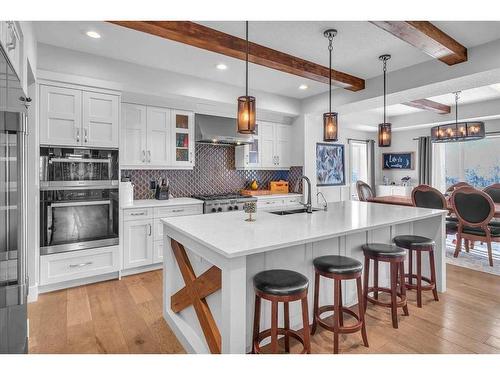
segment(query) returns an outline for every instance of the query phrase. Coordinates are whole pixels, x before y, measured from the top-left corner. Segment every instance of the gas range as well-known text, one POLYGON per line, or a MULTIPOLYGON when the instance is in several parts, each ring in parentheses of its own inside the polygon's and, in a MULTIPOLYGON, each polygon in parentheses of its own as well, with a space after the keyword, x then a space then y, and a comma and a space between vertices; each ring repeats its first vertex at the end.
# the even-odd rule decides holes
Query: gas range
POLYGON ((204 201, 204 205, 203 212, 208 213, 227 212, 241 210, 243 209, 243 204, 246 202, 250 202, 258 200, 254 197, 248 196, 244 196, 240 194, 230 193, 226 194, 206 195, 195 195, 191 197, 204 201))

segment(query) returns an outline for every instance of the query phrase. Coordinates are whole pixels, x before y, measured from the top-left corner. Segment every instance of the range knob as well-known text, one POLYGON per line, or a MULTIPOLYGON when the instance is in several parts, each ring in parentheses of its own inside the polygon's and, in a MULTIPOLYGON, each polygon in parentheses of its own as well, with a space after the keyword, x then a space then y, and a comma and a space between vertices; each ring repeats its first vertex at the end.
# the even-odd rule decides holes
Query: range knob
POLYGON ((213 208, 212 207, 211 212, 215 213, 213 212, 216 212, 216 208, 213 208))
POLYGON ((233 209, 232 205, 231 207, 230 205, 228 208, 229 211, 232 211, 233 209))
POLYGON ((218 212, 222 212, 222 208, 220 206, 217 210, 218 212))
POLYGON ((239 208, 236 204, 234 207, 234 210, 238 210, 239 208))

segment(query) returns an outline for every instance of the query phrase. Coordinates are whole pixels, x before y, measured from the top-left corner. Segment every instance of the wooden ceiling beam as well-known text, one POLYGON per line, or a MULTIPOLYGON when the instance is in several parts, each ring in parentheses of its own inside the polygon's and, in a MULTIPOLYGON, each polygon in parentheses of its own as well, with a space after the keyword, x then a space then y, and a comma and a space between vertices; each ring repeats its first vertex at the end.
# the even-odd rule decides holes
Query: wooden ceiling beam
POLYGON ((467 61, 467 49, 461 44, 428 21, 369 21, 373 24, 419 49, 429 55, 449 65, 453 65, 467 61))
MULTIPOLYGON (((239 38, 193 22, 185 21, 107 21, 114 24, 196 47, 242 60, 245 60, 246 43, 245 39, 239 38)), ((249 42, 249 62, 294 75, 327 84, 329 83, 329 68, 267 47, 249 42)), ((332 84, 353 91, 358 91, 365 88, 365 81, 360 78, 341 72, 332 69, 332 84)))
POLYGON ((440 114, 449 114, 451 111, 451 107, 447 105, 430 100, 426 99, 418 99, 420 100, 416 100, 409 102, 401 103, 404 104, 404 105, 425 110, 433 112, 440 114))

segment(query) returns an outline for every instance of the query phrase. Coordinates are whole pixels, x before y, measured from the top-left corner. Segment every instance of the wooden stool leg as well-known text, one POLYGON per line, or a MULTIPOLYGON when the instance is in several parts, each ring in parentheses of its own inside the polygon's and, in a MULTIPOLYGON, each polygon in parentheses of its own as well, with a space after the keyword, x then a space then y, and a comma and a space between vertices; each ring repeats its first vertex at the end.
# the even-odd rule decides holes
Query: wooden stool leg
POLYGON ((412 285, 413 281, 413 276, 412 278, 413 270, 413 251, 410 249, 409 248, 408 255, 408 273, 409 275, 408 280, 408 284, 411 285, 412 285))
MULTIPOLYGON (((404 298, 406 297, 406 289, 404 271, 404 262, 401 262, 400 265, 400 293, 403 299, 404 298)), ((406 303, 403 307, 404 314, 405 316, 409 316, 409 313, 407 304, 406 303)))
POLYGON ((434 283, 433 293, 435 301, 439 301, 437 290, 437 285, 436 276, 435 265, 434 252, 432 248, 429 253, 430 266, 431 276, 431 282, 434 283))
POLYGON ((307 354, 311 354, 310 330, 309 325, 308 304, 307 297, 306 297, 301 300, 302 309, 303 325, 303 333, 304 345, 306 349, 307 354))
POLYGON ((361 277, 357 277, 356 280, 357 287, 358 309, 359 317, 362 322, 362 326, 361 331, 363 342, 365 346, 365 347, 369 347, 366 330, 366 324, 364 314, 364 309, 363 296, 361 282, 361 277))
POLYGON ((368 297, 369 279, 369 270, 370 262, 369 258, 365 257, 364 271, 364 275, 363 296, 363 302, 364 312, 366 313, 368 302, 367 295, 368 297))
POLYGON ((313 322, 311 330, 311 334, 314 335, 316 331, 317 325, 317 319, 316 317, 318 313, 319 305, 319 295, 320 277, 319 273, 315 272, 315 283, 314 287, 313 316, 313 322))
POLYGON ((391 261, 390 265, 390 269, 391 301, 391 309, 392 323, 394 328, 398 328, 397 311, 397 305, 396 307, 397 299, 397 264, 391 261))
POLYGON ((416 253, 417 257, 417 305, 420 309, 422 306, 422 279, 421 258, 421 251, 417 251, 416 253))
POLYGON ((453 256, 456 258, 459 254, 461 250, 462 244, 462 238, 459 232, 457 232, 456 237, 456 248, 453 256))
POLYGON ((340 293, 339 291, 341 286, 340 284, 340 280, 334 280, 334 317, 333 315, 334 323, 334 354, 338 354, 339 338, 339 325, 340 305, 340 300, 339 302, 340 293))
POLYGON ((378 299, 378 279, 379 271, 378 273, 379 268, 379 264, 378 260, 374 260, 374 287, 375 289, 374 294, 374 298, 377 299, 378 299))
POLYGON ((487 246, 488 252, 489 264, 492 268, 493 266, 492 247, 491 240, 491 239, 487 239, 487 246))
POLYGON ((256 295, 255 298, 254 322, 253 329, 252 351, 252 354, 255 354, 255 345, 256 345, 258 341, 258 337, 260 329, 260 321, 261 303, 261 299, 260 297, 256 295))
POLYGON ((342 308, 343 304, 342 289, 342 283, 340 283, 339 294, 339 323, 340 327, 343 327, 344 323, 343 318, 343 313, 342 308))
POLYGON ((273 354, 277 354, 278 342, 278 336, 277 332, 278 326, 278 302, 272 300, 271 305, 272 303, 271 314, 271 350, 273 354))
MULTIPOLYGON (((286 331, 289 330, 289 304, 288 302, 284 302, 284 328, 286 331)), ((289 353, 290 351, 290 341, 288 333, 285 337, 284 342, 285 340, 285 352, 289 353)))

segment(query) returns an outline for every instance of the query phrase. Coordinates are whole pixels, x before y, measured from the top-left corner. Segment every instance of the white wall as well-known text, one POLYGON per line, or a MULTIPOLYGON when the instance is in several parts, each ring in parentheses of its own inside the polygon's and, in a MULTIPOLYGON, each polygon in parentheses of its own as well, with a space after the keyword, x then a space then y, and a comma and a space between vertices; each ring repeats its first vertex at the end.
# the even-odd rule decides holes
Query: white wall
POLYGON ((349 151, 348 138, 367 140, 365 139, 374 139, 375 134, 362 131, 356 130, 342 126, 341 118, 339 118, 339 140, 335 143, 344 144, 345 158, 345 172, 346 186, 320 187, 316 186, 316 144, 323 141, 323 132, 322 115, 309 114, 304 116, 305 120, 303 124, 304 128, 304 148, 303 152, 304 158, 304 174, 311 179, 312 187, 312 201, 314 206, 316 203, 316 196, 317 192, 321 192, 325 195, 326 200, 330 202, 334 201, 349 200, 350 196, 349 190, 350 186, 349 163, 349 151))

